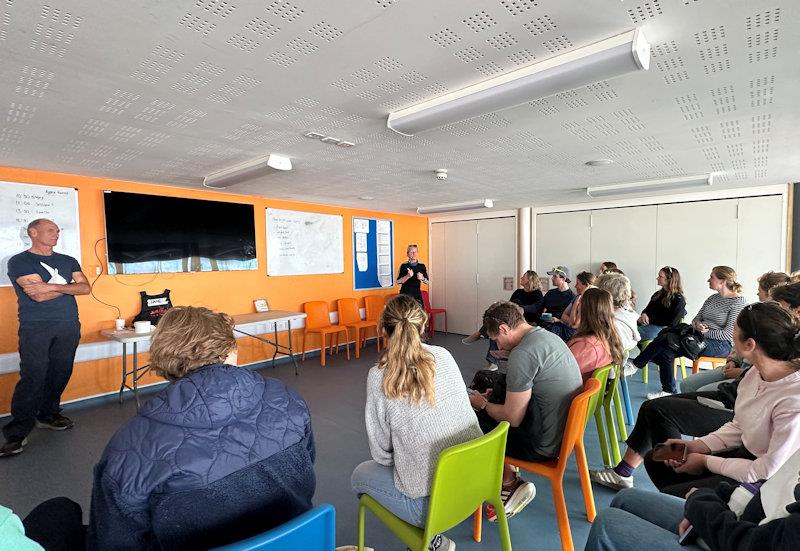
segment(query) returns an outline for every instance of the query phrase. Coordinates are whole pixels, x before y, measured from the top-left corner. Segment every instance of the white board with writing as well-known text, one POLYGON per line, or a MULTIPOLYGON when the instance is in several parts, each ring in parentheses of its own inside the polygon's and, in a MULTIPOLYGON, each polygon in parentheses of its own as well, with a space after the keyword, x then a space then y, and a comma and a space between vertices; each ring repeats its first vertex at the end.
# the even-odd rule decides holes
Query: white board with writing
POLYGON ((12 285, 7 276, 7 264, 10 257, 29 248, 31 244, 27 231, 27 225, 32 221, 39 218, 46 218, 54 221, 61 229, 60 238, 54 251, 71 256, 81 262, 77 191, 70 188, 8 182, 0 182, 0 286, 12 285))
POLYGON ((317 213, 267 208, 266 212, 267 224, 267 274, 273 276, 344 273, 343 218, 339 215, 329 215, 317 213))

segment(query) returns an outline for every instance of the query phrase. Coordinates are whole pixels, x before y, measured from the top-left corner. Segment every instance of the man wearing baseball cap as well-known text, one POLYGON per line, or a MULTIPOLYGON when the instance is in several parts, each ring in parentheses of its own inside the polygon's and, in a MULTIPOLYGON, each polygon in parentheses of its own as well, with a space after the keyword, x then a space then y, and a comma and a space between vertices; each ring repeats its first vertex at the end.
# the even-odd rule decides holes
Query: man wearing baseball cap
MULTIPOLYGON (((570 289, 569 284, 571 282, 570 271, 567 267, 559 265, 546 272, 551 278, 551 283, 553 286, 544 296, 540 301, 532 305, 526 306, 524 308, 526 314, 535 316, 537 324, 549 329, 554 325, 551 318, 560 318, 566 308, 575 298, 574 292, 570 289), (550 314, 550 316, 543 316, 543 314, 550 314)), ((558 331, 552 331, 558 333, 558 331)))

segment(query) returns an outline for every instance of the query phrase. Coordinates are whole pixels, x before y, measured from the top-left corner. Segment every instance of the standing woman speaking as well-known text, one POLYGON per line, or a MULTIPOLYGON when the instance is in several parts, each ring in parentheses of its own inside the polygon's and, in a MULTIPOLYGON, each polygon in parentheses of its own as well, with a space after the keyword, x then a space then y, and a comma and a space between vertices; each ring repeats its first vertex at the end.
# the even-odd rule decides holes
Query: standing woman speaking
POLYGON ((400 294, 408 295, 414 298, 424 307, 421 292, 421 283, 429 284, 429 280, 426 266, 418 261, 418 248, 416 244, 410 244, 407 248, 408 261, 403 263, 400 267, 397 278, 397 282, 401 284, 400 294))

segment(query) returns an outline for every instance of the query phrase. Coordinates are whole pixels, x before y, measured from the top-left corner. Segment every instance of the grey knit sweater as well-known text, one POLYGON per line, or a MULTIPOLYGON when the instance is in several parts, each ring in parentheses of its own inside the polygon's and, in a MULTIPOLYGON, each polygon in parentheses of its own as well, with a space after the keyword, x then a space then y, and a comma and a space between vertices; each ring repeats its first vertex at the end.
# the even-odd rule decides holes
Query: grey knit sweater
POLYGON ((435 388, 435 405, 431 406, 427 399, 416 404, 406 399, 388 399, 383 392, 383 370, 375 366, 368 373, 365 416, 367 433, 371 454, 374 460, 383 465, 394 466, 394 479, 396 487, 407 496, 415 498, 429 495, 433 476, 440 451, 448 447, 480 437, 482 433, 468 399, 466 387, 458 367, 451 354, 443 347, 423 345, 434 357, 436 365, 435 388))

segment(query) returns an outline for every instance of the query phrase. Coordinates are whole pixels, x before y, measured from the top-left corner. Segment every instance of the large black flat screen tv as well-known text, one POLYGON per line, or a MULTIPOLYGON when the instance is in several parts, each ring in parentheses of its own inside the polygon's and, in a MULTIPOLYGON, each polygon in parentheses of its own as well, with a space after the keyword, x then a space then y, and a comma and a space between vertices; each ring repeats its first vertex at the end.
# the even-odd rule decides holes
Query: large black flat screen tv
POLYGON ((257 270, 255 242, 254 209, 252 205, 107 191, 104 195, 108 263, 109 274, 243 270, 257 270))

